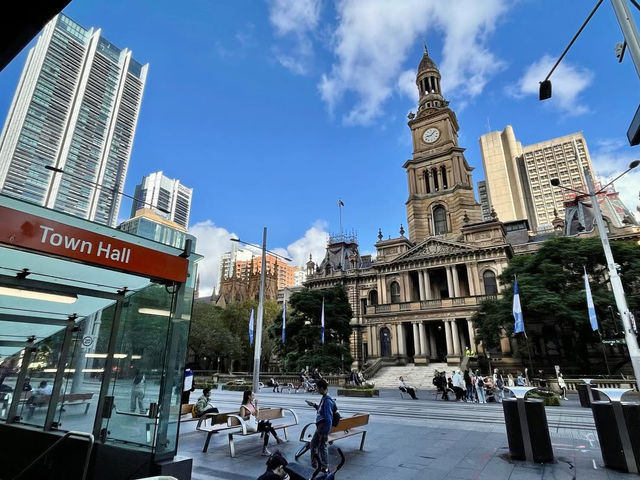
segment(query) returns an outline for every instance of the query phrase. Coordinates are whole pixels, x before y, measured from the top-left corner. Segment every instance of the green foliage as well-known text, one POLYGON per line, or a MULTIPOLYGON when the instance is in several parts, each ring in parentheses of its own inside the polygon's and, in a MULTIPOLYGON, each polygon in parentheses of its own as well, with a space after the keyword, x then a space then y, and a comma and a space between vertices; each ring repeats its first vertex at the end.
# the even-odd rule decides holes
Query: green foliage
MULTIPOLYGON (((235 361, 235 366, 240 368, 249 369, 253 362, 253 347, 249 343, 248 327, 251 309, 254 309, 255 324, 257 325, 257 308, 258 302, 253 299, 228 305, 225 309, 212 305, 203 303, 194 304, 189 342, 189 349, 193 352, 203 368, 209 369, 215 366, 217 357, 221 357, 221 366, 230 371, 235 361)), ((261 363, 266 362, 271 355, 273 348, 273 342, 267 334, 278 308, 276 303, 271 301, 265 301, 263 318, 262 353, 261 363)))
POLYGON ((289 300, 290 308, 287 312, 286 327, 286 341, 284 346, 281 342, 282 326, 282 309, 275 317, 269 333, 274 343, 274 350, 284 359, 286 371, 298 371, 306 367, 319 369, 324 372, 341 372, 351 364, 352 360, 349 349, 350 341, 352 311, 345 290, 338 286, 330 289, 318 290, 306 290, 294 293, 289 300), (325 344, 322 346, 320 324, 323 297, 325 309, 325 344))
MULTIPOLYGON (((609 289, 605 257, 599 238, 578 239, 562 237, 547 241, 535 254, 514 257, 508 267, 499 278, 501 284, 507 286, 501 299, 484 301, 472 318, 478 329, 477 339, 482 340, 489 349, 499 346, 499 332, 503 328, 509 336, 513 331, 512 303, 513 299, 513 277, 517 275, 520 293, 520 298, 526 330, 554 336, 560 341, 565 332, 577 337, 576 346, 569 354, 586 364, 587 360, 586 345, 597 341, 598 337, 590 328, 584 287, 583 266, 589 275, 593 299, 602 334, 607 335, 622 325, 614 325, 608 306, 616 306, 613 296, 609 289)), ((634 242, 611 242, 613 256, 621 267, 620 273, 631 309, 638 308, 639 302, 638 295, 640 284, 640 250, 634 242)))

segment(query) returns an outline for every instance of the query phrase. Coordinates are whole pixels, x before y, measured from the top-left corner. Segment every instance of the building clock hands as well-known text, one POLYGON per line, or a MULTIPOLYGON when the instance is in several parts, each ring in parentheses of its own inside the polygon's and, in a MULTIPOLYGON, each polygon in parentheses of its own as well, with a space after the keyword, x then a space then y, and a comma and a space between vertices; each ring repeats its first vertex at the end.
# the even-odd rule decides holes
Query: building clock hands
POLYGON ((432 143, 436 142, 439 138, 440 137, 440 133, 438 129, 433 127, 426 130, 423 135, 423 141, 426 143, 432 143))

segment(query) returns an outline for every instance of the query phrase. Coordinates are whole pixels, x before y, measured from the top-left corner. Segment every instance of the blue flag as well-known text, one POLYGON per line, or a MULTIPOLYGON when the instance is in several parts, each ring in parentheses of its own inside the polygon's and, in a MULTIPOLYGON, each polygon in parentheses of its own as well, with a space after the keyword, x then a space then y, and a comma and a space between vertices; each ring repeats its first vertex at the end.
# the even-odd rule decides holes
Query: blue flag
POLYGON ((518 333, 525 332, 523 316, 520 301, 519 290, 517 280, 518 279, 514 279, 514 289, 513 306, 514 328, 514 333, 518 333))
POLYGON ((593 331, 598 331, 598 326, 597 319, 594 306, 587 273, 585 267, 583 267, 584 271, 585 291, 586 289, 587 304, 590 323, 593 331))
POLYGON ((254 331, 254 309, 251 310, 251 311, 249 323, 249 337, 250 345, 253 345, 254 331))
POLYGON ((324 299, 323 297, 322 303, 321 322, 321 339, 323 345, 325 341, 325 323, 324 304, 324 299))
POLYGON ((286 329, 286 307, 287 303, 285 298, 283 307, 282 320, 282 343, 284 344, 285 343, 286 333, 285 335, 286 329))

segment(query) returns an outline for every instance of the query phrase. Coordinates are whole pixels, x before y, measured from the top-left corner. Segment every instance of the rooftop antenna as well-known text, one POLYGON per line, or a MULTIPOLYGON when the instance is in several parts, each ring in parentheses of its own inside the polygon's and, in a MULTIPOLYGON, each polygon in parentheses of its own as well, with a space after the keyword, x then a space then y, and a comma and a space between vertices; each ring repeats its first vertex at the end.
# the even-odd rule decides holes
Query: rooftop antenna
POLYGON ((344 205, 340 198, 338 202, 339 212, 339 220, 340 236, 344 235, 343 234, 342 223, 341 213, 341 209, 344 205))

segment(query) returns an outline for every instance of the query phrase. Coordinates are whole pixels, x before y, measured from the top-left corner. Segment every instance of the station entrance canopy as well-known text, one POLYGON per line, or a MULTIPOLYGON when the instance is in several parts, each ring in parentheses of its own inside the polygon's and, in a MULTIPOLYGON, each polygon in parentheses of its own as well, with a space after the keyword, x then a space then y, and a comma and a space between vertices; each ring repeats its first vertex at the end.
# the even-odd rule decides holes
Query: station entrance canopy
MULTIPOLYGON (((198 255, 5 196, 0 195, 0 405, 1 449, 12 448, 8 433, 22 431, 16 438, 30 432, 53 436, 72 430, 92 434, 96 442, 89 478, 100 478, 101 453, 108 447, 135 452, 153 471, 153 465, 173 458, 176 452, 181 388, 198 255)), ((0 466, 0 477, 14 477, 37 453, 22 444, 22 455, 10 466, 0 466)), ((110 469, 110 479, 121 477, 110 469)), ((121 478, 127 478, 135 472, 123 472, 121 478)))

